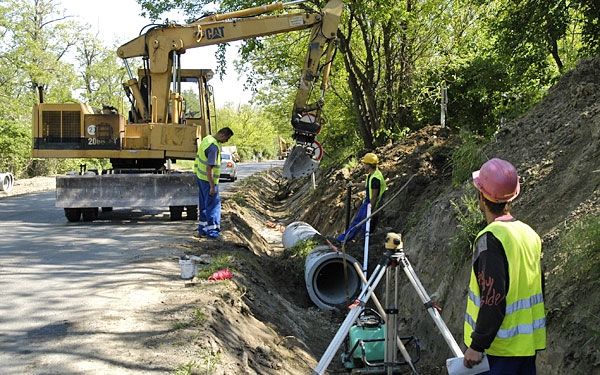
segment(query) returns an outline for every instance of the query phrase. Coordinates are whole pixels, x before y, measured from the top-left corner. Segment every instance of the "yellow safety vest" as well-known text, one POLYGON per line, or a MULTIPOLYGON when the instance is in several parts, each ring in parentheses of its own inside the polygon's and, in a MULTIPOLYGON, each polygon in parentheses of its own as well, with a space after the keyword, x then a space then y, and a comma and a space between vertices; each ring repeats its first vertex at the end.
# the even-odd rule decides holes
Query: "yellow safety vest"
POLYGON ((217 160, 217 164, 213 168, 213 179, 215 184, 219 183, 220 170, 221 164, 221 158, 220 156, 221 150, 220 146, 218 142, 211 134, 203 138, 199 146, 194 165, 194 171, 199 179, 204 181, 208 181, 207 172, 208 159, 206 155, 206 150, 213 144, 217 146, 218 151, 217 160))
MULTIPOLYGON (((490 347, 486 352, 491 355, 507 357, 518 356, 534 356, 537 350, 546 349, 546 331, 544 303, 542 289, 542 278, 540 261, 541 251, 541 240, 535 231, 527 225, 519 221, 493 221, 477 235, 477 239, 486 232, 491 232, 501 243, 507 256, 510 285, 506 298, 506 314, 497 334, 490 347)), ((480 290, 475 273, 472 267, 464 326, 464 341, 468 348, 472 342, 471 335, 475 328, 481 301, 480 290)))
POLYGON ((367 193, 369 197, 369 202, 371 202, 372 207, 375 208, 379 205, 379 203, 383 194, 386 190, 386 183, 384 178, 380 170, 376 169, 374 173, 368 177, 367 188, 367 193), (374 205, 373 202, 372 198, 371 180, 374 178, 380 180, 380 187, 378 196, 376 201, 374 205))

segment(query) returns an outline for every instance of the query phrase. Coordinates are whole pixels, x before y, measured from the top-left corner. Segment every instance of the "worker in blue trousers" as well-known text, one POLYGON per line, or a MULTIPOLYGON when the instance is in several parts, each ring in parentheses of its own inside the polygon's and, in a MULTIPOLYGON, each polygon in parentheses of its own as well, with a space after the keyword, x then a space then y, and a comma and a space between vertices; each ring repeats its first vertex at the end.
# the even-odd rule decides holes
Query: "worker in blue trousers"
POLYGON ((359 226, 356 225, 364 220, 367 216, 368 205, 371 204, 371 211, 375 210, 379 205, 382 196, 386 189, 386 182, 381 172, 378 168, 379 161, 377 155, 373 153, 366 153, 362 160, 363 166, 368 175, 365 183, 349 183, 347 187, 365 187, 366 191, 366 196, 356 216, 353 221, 344 233, 340 235, 335 239, 341 243, 352 240, 356 235, 362 231, 363 239, 366 232, 366 222, 359 226))
POLYGON ((214 135, 209 135, 203 138, 199 146, 194 166, 194 170, 196 174, 199 193, 199 213, 198 236, 212 239, 216 239, 220 238, 220 228, 221 204, 219 190, 219 181, 221 161, 221 144, 226 142, 233 136, 233 132, 230 128, 226 127, 221 129, 214 135))

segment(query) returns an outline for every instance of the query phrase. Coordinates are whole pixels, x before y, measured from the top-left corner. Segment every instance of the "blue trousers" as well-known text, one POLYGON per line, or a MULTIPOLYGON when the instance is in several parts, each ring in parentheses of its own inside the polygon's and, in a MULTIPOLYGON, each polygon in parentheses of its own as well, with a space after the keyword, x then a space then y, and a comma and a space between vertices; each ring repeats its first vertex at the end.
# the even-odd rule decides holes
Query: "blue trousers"
POLYGON ((199 218, 198 231, 199 235, 205 235, 208 237, 218 237, 220 230, 221 204, 218 184, 216 184, 216 196, 210 196, 210 184, 206 181, 197 178, 199 197, 199 218))
POLYGON ((479 374, 481 375, 536 375, 536 356, 518 357, 502 357, 487 355, 490 366, 490 371, 479 374))
POLYGON ((360 207, 353 221, 348 228, 345 233, 338 236, 337 239, 340 242, 344 242, 344 240, 349 241, 353 239, 358 233, 362 232, 362 238, 364 238, 366 231, 366 222, 359 226, 355 226, 367 217, 367 210, 369 202, 365 201, 360 207))

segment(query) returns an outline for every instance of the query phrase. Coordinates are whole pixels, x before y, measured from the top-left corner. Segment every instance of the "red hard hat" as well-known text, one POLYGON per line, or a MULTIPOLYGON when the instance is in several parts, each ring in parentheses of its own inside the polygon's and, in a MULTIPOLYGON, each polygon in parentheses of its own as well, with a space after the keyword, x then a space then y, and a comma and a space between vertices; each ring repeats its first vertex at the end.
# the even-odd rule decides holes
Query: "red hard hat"
POLYGON ((493 158, 482 165, 481 170, 473 172, 473 182, 476 188, 483 194, 486 199, 496 203, 510 202, 517 197, 520 191, 520 185, 518 175, 514 166, 507 161, 497 158, 493 158))

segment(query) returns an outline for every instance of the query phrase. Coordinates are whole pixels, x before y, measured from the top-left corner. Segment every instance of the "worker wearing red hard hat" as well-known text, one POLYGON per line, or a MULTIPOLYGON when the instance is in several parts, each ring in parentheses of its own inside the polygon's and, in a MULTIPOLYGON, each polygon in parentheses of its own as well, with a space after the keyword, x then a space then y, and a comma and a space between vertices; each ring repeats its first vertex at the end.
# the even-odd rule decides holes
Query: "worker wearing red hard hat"
POLYGON ((510 214, 510 205, 520 192, 519 178, 515 167, 507 161, 495 158, 483 164, 480 170, 473 172, 473 182, 479 193, 479 204, 486 217, 487 225, 476 237, 473 253, 473 258, 464 328, 464 341, 468 348, 465 354, 463 363, 468 369, 481 362, 485 351, 491 368, 486 374, 536 374, 536 352, 546 348, 546 333, 543 291, 543 277, 541 269, 541 239, 533 229, 510 214))

